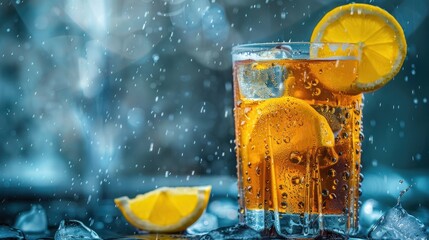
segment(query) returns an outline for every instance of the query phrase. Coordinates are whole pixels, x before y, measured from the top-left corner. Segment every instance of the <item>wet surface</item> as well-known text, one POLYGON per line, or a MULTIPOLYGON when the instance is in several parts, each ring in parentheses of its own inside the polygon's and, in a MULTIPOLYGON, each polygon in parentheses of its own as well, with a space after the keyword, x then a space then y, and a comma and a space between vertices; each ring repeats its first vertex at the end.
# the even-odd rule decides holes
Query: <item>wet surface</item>
MULTIPOLYGON (((204 240, 219 239, 285 239, 278 235, 274 229, 270 229, 262 232, 258 232, 246 227, 236 224, 236 220, 228 220, 223 216, 217 213, 218 209, 209 206, 205 214, 192 226, 186 232, 174 234, 161 234, 142 232, 129 225, 120 214, 113 204, 108 204, 99 209, 97 217, 89 217, 81 221, 67 220, 63 220, 56 224, 55 220, 61 218, 58 216, 52 216, 48 208, 46 214, 49 225, 47 228, 43 225, 43 221, 32 222, 32 219, 40 219, 44 214, 44 208, 40 205, 34 205, 32 209, 23 214, 19 214, 15 224, 26 231, 19 230, 4 225, 0 227, 0 239, 54 239, 58 240, 65 239, 155 239, 200 239, 204 240)), ((423 223, 427 224, 427 219, 420 220, 409 214, 401 206, 397 205, 388 211, 387 210, 386 215, 373 222, 378 226, 373 225, 371 229, 373 239, 387 239, 393 237, 398 237, 401 239, 427 239, 428 234, 428 230, 423 223), (407 235, 402 235, 405 231, 407 235)), ((363 227, 358 235, 348 238, 337 233, 325 231, 315 238, 319 240, 338 239, 368 239, 368 233, 369 229, 363 227)), ((215 199, 214 203, 222 206, 226 206, 229 199, 215 199)), ((287 238, 290 239, 301 239, 299 238, 287 238)), ((66 207, 67 203, 61 206, 66 207)), ((227 210, 227 206, 223 209, 227 210)))

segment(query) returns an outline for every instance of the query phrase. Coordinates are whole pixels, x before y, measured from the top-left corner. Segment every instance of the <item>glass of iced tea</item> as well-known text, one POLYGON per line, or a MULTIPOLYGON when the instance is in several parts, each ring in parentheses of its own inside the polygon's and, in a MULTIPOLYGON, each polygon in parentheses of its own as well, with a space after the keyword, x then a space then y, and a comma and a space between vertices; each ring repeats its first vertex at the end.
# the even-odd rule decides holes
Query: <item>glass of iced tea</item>
POLYGON ((240 215, 240 222, 258 231, 270 229, 274 227, 278 234, 285 236, 309 237, 317 235, 324 229, 344 234, 351 234, 357 231, 361 175, 360 170, 362 131, 362 93, 340 92, 335 84, 354 82, 357 77, 361 52, 360 45, 347 43, 264 43, 239 45, 233 48, 234 82, 234 108, 240 215))

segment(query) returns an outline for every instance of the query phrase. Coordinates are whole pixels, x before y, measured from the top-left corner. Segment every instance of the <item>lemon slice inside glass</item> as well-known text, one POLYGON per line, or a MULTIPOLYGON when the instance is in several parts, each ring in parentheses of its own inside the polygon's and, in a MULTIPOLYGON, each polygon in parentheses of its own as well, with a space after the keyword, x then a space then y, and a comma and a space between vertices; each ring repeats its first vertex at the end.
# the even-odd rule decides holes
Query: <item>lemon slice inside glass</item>
POLYGON ((249 112, 247 125, 243 132, 243 142, 256 153, 251 155, 256 159, 250 161, 258 161, 266 155, 268 150, 274 159, 289 159, 291 153, 296 151, 304 153, 313 148, 326 147, 333 148, 335 143, 334 135, 326 119, 306 102, 302 100, 292 97, 284 96, 284 97, 265 100, 249 112), (255 149, 257 145, 259 149, 255 149))
POLYGON ((332 90, 341 91, 346 93, 355 94, 364 92, 373 91, 387 84, 399 71, 404 61, 406 54, 407 46, 403 30, 395 18, 386 11, 378 7, 367 4, 351 4, 340 6, 327 13, 319 22, 313 31, 311 38, 311 42, 329 42, 360 43, 362 47, 361 59, 359 67, 357 79, 350 79, 350 84, 338 83, 335 78, 322 83, 332 90))
POLYGON ((145 194, 137 195, 133 200, 125 196, 114 199, 115 203, 129 223, 139 229, 151 232, 170 233, 183 231, 195 222, 203 213, 207 206, 211 190, 211 186, 200 186, 198 187, 163 187, 149 192, 145 194))

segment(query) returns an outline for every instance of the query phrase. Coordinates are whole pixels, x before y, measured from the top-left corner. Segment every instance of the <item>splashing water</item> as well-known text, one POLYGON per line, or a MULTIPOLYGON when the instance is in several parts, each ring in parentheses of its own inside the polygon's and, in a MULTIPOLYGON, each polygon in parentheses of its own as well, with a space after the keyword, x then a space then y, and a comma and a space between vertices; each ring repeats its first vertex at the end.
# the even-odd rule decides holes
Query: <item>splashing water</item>
POLYGON ((410 186, 400 192, 396 206, 386 212, 371 228, 368 233, 368 237, 372 239, 393 239, 412 240, 416 239, 423 240, 427 240, 428 236, 425 231, 425 227, 420 220, 411 215, 402 207, 401 203, 401 199, 404 194, 411 189, 412 185, 410 186))
POLYGON ((84 239, 95 239, 99 240, 101 239, 96 232, 86 226, 81 222, 76 220, 65 220, 61 221, 60 225, 57 231, 56 231, 54 239, 57 240, 63 240, 84 239))

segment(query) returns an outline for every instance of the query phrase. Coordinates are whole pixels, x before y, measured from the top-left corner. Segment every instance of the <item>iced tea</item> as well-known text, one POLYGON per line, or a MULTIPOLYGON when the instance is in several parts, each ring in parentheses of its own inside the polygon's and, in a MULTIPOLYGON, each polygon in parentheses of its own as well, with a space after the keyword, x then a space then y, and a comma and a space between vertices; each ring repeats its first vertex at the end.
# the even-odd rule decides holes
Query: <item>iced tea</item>
POLYGON ((294 45, 290 43, 287 47, 269 46, 273 49, 258 49, 254 52, 234 58, 234 88, 236 144, 241 221, 257 230, 267 229, 274 225, 280 234, 288 235, 292 234, 315 235, 323 228, 346 233, 354 232, 357 227, 358 200, 360 192, 360 160, 362 133, 362 95, 348 95, 331 89, 324 84, 332 79, 348 81, 357 78, 358 56, 349 53, 345 56, 333 54, 329 57, 311 56, 311 50, 306 46, 298 52, 293 51, 294 45))

